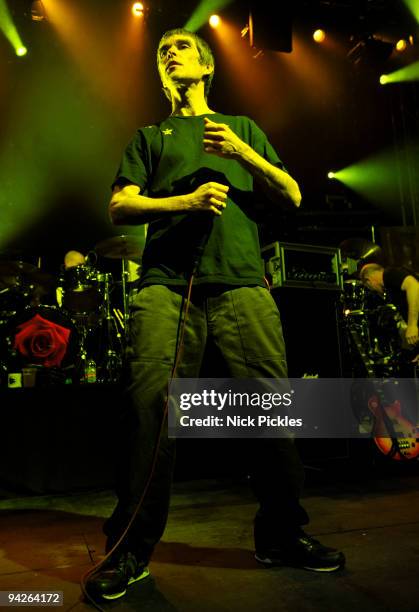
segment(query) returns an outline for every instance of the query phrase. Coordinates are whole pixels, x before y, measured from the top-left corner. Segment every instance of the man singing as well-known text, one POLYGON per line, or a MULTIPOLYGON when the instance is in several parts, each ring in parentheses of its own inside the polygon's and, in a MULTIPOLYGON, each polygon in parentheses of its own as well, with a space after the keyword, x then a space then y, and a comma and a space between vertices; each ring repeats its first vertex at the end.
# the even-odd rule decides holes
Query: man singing
MULTIPOLYGON (((270 210, 299 207, 301 197, 297 182, 289 175, 261 129, 248 117, 223 115, 210 109, 207 100, 214 72, 214 59, 208 44, 195 34, 178 28, 165 33, 157 48, 157 65, 165 94, 171 103, 171 115, 162 122, 139 129, 125 151, 113 187, 109 213, 114 224, 149 224, 140 280, 131 302, 127 363, 128 377, 117 485, 118 504, 104 527, 109 551, 126 528, 145 490, 145 497, 127 533, 106 562, 87 582, 88 592, 99 601, 124 596, 127 586, 149 575, 147 565, 166 525, 174 460, 174 440, 167 438, 167 422, 160 431, 166 403, 168 381, 173 373, 175 358, 179 355, 175 377, 199 377, 205 349, 210 342, 227 376, 238 378, 287 378, 284 341, 278 309, 265 285, 256 220, 270 210), (181 348, 179 342, 183 306, 192 276, 192 294, 181 348), (153 453, 158 443, 158 457, 152 469, 153 453)), ((267 566, 281 563, 321 572, 335 571, 344 565, 344 554, 319 543, 301 529, 309 520, 299 502, 304 470, 291 439, 253 439, 249 451, 251 483, 259 505, 254 524, 256 560, 267 566)))

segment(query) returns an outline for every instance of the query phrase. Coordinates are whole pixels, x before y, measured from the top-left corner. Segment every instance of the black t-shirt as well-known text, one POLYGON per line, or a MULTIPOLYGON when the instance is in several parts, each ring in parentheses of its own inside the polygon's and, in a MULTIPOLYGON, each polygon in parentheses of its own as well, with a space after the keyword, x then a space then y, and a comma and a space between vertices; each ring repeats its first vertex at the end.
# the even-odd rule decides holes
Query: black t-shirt
POLYGON ((227 206, 220 217, 207 212, 163 215, 149 224, 142 264, 141 285, 158 284, 185 285, 195 260, 199 258, 200 262, 195 278, 195 284, 214 283, 240 286, 249 285, 263 285, 264 272, 260 249, 255 213, 260 204, 261 197, 254 188, 252 175, 237 161, 206 153, 203 148, 204 117, 208 116, 212 121, 228 124, 239 137, 269 162, 285 170, 284 166, 262 130, 249 118, 242 116, 232 116, 217 113, 198 116, 172 116, 157 124, 139 129, 125 150, 114 184, 122 185, 131 183, 139 186, 142 194, 155 198, 159 198, 192 193, 199 185, 213 181, 229 186, 227 206))
POLYGON ((401 289, 403 282, 407 276, 412 276, 417 279, 417 275, 411 269, 404 267, 388 267, 384 269, 383 276, 383 284, 389 301, 395 305, 406 322, 407 322, 408 308, 406 292, 401 289))

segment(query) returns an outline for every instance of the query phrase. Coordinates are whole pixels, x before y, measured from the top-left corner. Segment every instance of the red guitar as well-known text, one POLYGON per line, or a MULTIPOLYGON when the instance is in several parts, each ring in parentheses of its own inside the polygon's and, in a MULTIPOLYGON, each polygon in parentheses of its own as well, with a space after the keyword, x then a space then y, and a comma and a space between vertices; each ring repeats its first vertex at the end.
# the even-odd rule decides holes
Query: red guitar
POLYGON ((368 401, 368 407, 374 416, 375 420, 373 430, 374 440, 379 450, 389 457, 396 460, 414 459, 419 456, 419 427, 414 425, 401 415, 401 404, 399 400, 396 400, 391 404, 384 407, 378 395, 372 395, 368 401))

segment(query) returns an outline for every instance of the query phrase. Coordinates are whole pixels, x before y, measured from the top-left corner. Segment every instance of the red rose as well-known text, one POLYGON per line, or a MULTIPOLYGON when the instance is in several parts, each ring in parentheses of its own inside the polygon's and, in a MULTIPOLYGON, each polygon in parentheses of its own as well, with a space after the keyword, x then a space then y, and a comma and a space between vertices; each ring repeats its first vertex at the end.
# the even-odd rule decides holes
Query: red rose
POLYGON ((21 355, 30 361, 28 362, 48 367, 60 366, 67 350, 71 330, 56 324, 37 314, 29 320, 17 326, 18 332, 15 337, 14 347, 21 355))

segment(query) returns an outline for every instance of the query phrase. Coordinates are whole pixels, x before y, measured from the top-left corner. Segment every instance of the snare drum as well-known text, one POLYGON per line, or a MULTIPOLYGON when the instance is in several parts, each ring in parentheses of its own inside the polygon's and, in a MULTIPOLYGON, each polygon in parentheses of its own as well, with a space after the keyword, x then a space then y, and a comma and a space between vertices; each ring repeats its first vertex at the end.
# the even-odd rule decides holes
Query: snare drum
POLYGON ((2 330, 2 343, 10 365, 16 365, 21 368, 27 365, 35 365, 47 368, 64 368, 75 366, 79 358, 79 336, 75 326, 69 317, 54 306, 40 306, 36 307, 27 307, 10 318, 2 330))
POLYGON ((64 308, 71 313, 84 313, 97 312, 100 308, 102 304, 102 297, 101 284, 98 279, 98 275, 95 269, 88 265, 77 265, 63 271, 60 281, 60 287, 57 295, 60 294, 59 301, 64 308))

